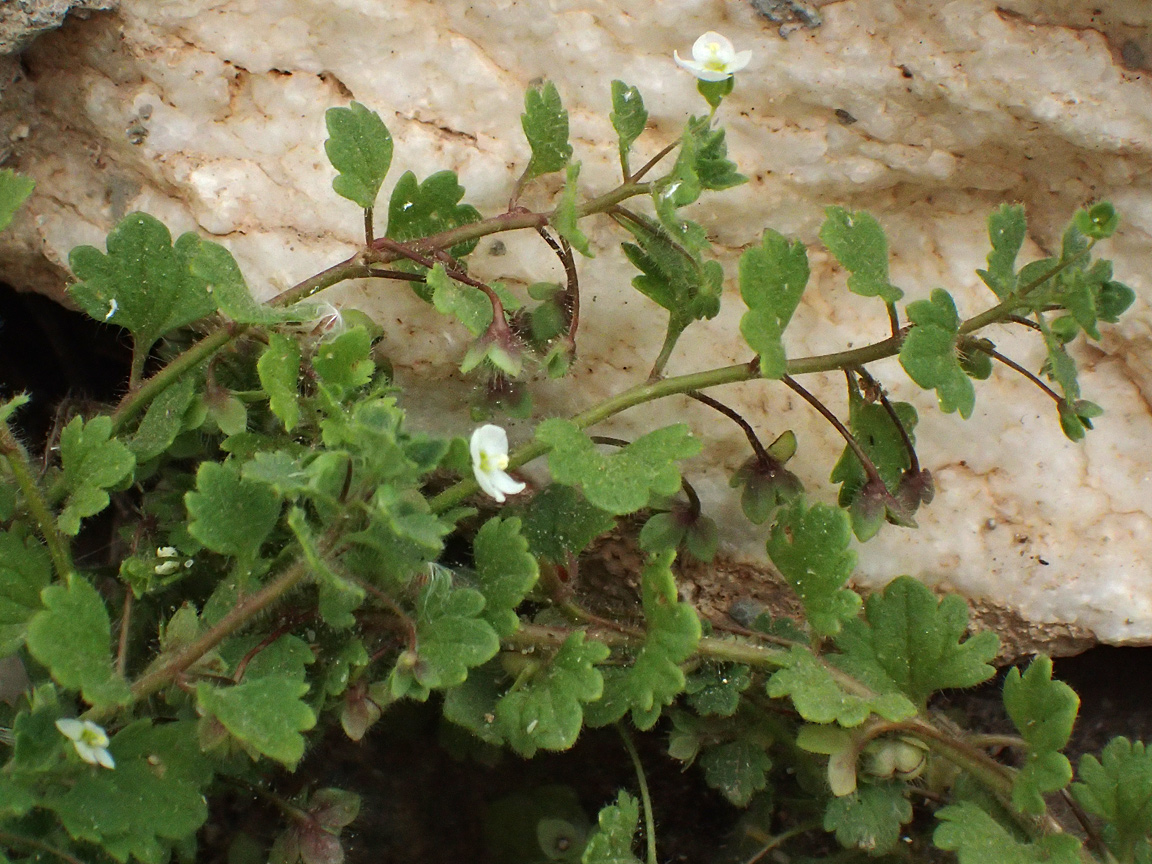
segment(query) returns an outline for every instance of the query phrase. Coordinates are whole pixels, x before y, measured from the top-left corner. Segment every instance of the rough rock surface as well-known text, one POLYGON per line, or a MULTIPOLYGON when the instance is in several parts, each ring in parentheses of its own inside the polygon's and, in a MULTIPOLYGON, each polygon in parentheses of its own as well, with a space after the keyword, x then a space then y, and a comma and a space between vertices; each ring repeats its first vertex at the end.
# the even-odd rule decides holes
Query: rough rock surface
MULTIPOLYGON (((26 54, 27 135, 13 140, 11 164, 36 176, 39 191, 0 249, 5 268, 21 286, 61 296, 69 248, 100 241, 117 218, 134 209, 151 211, 177 232, 197 230, 230 246, 256 291, 267 297, 351 254, 362 224, 354 207, 333 194, 323 150, 325 108, 355 99, 380 112, 396 140, 396 157, 381 200, 402 170, 456 169, 472 203, 487 215, 501 211, 529 151, 518 129, 524 88, 540 76, 556 81, 569 111, 582 188, 592 195, 619 182, 607 94, 613 77, 640 87, 652 116, 638 145, 642 158, 658 151, 701 104, 692 79, 671 63, 703 30, 718 29, 755 56, 722 109, 732 154, 752 182, 694 205, 730 275, 722 314, 687 331, 668 369, 674 374, 746 360, 736 329, 743 308, 732 277, 736 258, 768 226, 813 244, 826 203, 869 209, 885 225, 891 242, 893 279, 913 299, 947 286, 967 315, 986 307, 990 296, 974 274, 987 252, 984 219, 1000 202, 1023 201, 1031 217, 1026 256, 1050 251, 1074 208, 1103 197, 1115 202, 1125 222, 1104 253, 1140 297, 1125 323, 1079 354, 1084 394, 1108 410, 1083 445, 1064 440, 1050 400, 1005 368, 978 386, 977 414, 968 422, 936 411, 933 396, 915 390, 894 361, 875 367, 894 395, 918 406, 921 459, 935 475, 939 492, 914 531, 891 528, 860 549, 859 581, 873 587, 907 571, 938 587, 959 590, 1026 640, 1069 650, 1093 635, 1112 643, 1152 642, 1152 281, 1145 263, 1152 254, 1152 7, 1140 0, 847 0, 803 3, 796 0, 444 0, 235 2, 127 0, 118 9, 42 37, 26 54)), ((663 337, 661 312, 627 286, 633 273, 616 249, 620 233, 606 219, 587 226, 599 257, 581 262, 585 312, 579 359, 571 380, 538 385, 537 409, 565 415, 644 379, 663 337)), ((402 381, 443 381, 422 391, 413 417, 433 430, 465 433, 469 389, 456 375, 465 335, 389 282, 343 286, 333 298, 369 309, 387 328, 387 346, 402 381)), ((763 531, 744 524, 726 478, 747 455, 739 430, 699 405, 671 400, 618 417, 604 434, 631 436, 659 423, 686 418, 705 439, 705 453, 687 470, 723 529, 724 574, 763 564, 763 531)), ((818 245, 810 249, 814 279, 786 337, 790 356, 823 353, 882 337, 888 324, 875 303, 848 295, 833 263, 818 245)), ((810 489, 822 489, 840 450, 832 431, 786 389, 758 381, 718 392, 770 437, 791 427, 801 440, 795 468, 810 489)), ((471 264, 478 275, 517 286, 558 276, 554 257, 534 235, 483 241, 471 264)), ((1002 350, 1033 371, 1043 362, 1036 345, 1001 327, 990 335, 1002 350)), ((831 405, 843 406, 842 379, 829 375, 804 380, 831 405)), ((547 183, 525 202, 545 206, 547 183)))

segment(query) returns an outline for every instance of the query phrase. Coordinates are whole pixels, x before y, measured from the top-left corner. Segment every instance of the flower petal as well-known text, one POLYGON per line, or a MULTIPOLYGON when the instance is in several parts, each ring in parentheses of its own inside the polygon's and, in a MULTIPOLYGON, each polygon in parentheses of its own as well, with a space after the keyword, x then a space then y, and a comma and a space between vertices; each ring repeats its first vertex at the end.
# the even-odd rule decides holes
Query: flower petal
POLYGON ((66 718, 57 720, 55 724, 59 731, 66 737, 73 741, 78 741, 84 733, 84 722, 76 719, 66 718))
POLYGON ((723 59, 726 63, 734 54, 734 47, 730 40, 715 31, 707 31, 698 38, 693 45, 692 52, 694 59, 703 64, 712 58, 723 59))
POLYGON ((751 60, 752 54, 752 50, 746 50, 737 53, 729 64, 728 67, 730 73, 734 73, 739 71, 746 67, 751 60))

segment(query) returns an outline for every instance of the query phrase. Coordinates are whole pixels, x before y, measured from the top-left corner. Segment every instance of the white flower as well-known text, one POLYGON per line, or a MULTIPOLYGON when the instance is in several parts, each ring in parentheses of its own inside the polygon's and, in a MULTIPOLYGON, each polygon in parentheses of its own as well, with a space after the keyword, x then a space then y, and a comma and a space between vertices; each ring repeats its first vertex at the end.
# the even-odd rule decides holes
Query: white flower
POLYGON ((165 546, 163 547, 158 547, 156 551, 156 556, 159 558, 176 558, 179 554, 177 549, 172 546, 165 546))
POLYGON ((736 53, 732 44, 725 36, 709 30, 698 38, 692 48, 692 60, 682 60, 674 50, 675 62, 681 67, 693 73, 698 79, 709 82, 720 82, 729 78, 748 64, 753 53, 748 50, 736 53))
POLYGON ((499 503, 503 503, 508 495, 514 495, 524 490, 527 484, 512 479, 504 470, 508 464, 508 442, 505 430, 498 426, 487 424, 476 429, 471 438, 470 451, 474 475, 482 490, 499 503))
POLYGON ((63 735, 72 741, 75 748, 81 759, 87 763, 113 769, 115 765, 113 758, 107 749, 109 739, 103 728, 93 722, 74 719, 61 719, 56 721, 56 726, 63 735))

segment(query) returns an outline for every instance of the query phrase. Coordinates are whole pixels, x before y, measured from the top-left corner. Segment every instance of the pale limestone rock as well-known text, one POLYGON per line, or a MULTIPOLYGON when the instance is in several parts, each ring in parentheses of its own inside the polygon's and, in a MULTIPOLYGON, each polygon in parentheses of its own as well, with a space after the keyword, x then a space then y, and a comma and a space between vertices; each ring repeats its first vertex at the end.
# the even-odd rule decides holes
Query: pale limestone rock
MULTIPOLYGON (((733 280, 736 257, 767 225, 813 244, 825 204, 838 203, 874 212, 889 231, 894 281, 914 300, 944 285, 968 315, 988 306, 990 295, 974 274, 988 250, 983 221, 1000 202, 1023 201, 1032 219, 1025 255, 1049 252, 1076 206, 1109 197, 1124 214, 1123 228, 1103 252, 1141 297, 1123 325, 1080 353, 1085 394, 1108 410, 1082 446, 1062 438, 1051 401, 1007 369, 978 386, 977 414, 968 422, 940 413, 891 360, 874 368, 896 396, 917 404, 921 457, 937 478, 938 494, 914 531, 890 528, 860 550, 859 581, 874 587, 903 572, 963 594, 1043 641, 1091 634, 1113 643, 1152 641, 1152 333, 1147 262, 1152 254, 1152 80, 1147 72, 1149 8, 1142 0, 868 0, 790 4, 806 12, 769 17, 770 3, 711 0, 441 0, 232 2, 125 0, 119 11, 45 37, 26 57, 35 104, 28 137, 16 143, 17 165, 37 177, 39 190, 4 247, 29 284, 58 295, 69 248, 99 241, 116 219, 132 209, 148 210, 178 232, 195 229, 230 246, 258 294, 267 297, 353 253, 362 225, 356 207, 334 195, 323 151, 325 109, 354 98, 380 112, 396 140, 396 158, 380 204, 401 172, 457 169, 470 201, 488 216, 502 210, 529 151, 518 130, 524 88, 538 76, 556 80, 569 111, 583 190, 594 195, 618 182, 614 137, 606 116, 613 77, 640 87, 652 116, 634 164, 657 151, 702 104, 691 78, 671 62, 704 30, 718 29, 755 57, 722 110, 732 154, 752 182, 730 193, 704 196, 690 214, 708 227, 730 275, 722 314, 687 331, 668 370, 677 373, 747 360, 736 329, 743 308, 733 280)), ((644 379, 663 336, 663 313, 627 286, 633 273, 615 248, 621 232, 601 219, 586 226, 599 257, 581 263, 585 321, 572 379, 537 385, 537 408, 566 415, 644 379)), ((465 335, 395 283, 343 285, 334 297, 370 310, 387 327, 387 346, 402 382, 444 382, 413 397, 416 421, 438 431, 466 434, 468 387, 455 374, 465 335)), ((661 423, 687 419, 705 440, 705 452, 687 471, 722 526, 727 562, 763 562, 763 530, 745 524, 726 479, 748 454, 737 428, 697 404, 676 399, 617 417, 603 431, 629 437, 661 423)), ((791 356, 828 352, 884 337, 888 324, 878 303, 849 295, 826 252, 813 247, 813 282, 786 338, 791 356)), ((767 438, 793 427, 802 445, 793 467, 827 501, 827 474, 842 449, 828 426, 780 385, 755 381, 715 393, 741 410, 767 438)), ((471 260, 476 274, 518 286, 559 275, 554 257, 533 234, 484 240, 471 260)), ((1000 327, 990 337, 1032 371, 1043 361, 1035 343, 1000 327)), ((835 407, 843 408, 842 378, 829 374, 804 381, 835 407)), ((545 207, 556 184, 544 181, 525 196, 527 205, 545 207)))

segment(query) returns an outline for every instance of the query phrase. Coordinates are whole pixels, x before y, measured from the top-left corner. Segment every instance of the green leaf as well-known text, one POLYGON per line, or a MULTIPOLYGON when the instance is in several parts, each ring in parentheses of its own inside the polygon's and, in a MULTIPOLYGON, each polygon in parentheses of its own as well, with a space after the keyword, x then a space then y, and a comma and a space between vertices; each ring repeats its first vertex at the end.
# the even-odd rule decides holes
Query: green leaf
POLYGON ((32 178, 24 175, 17 174, 11 169, 0 170, 0 230, 6 229, 10 224, 15 214, 35 188, 36 184, 32 178))
POLYGON ((766 788, 768 781, 768 773, 772 767, 772 761, 761 745, 755 741, 741 739, 706 748, 699 760, 709 786, 718 791, 731 803, 738 807, 746 807, 756 793, 766 788))
POLYGON ((608 116, 619 139, 618 147, 622 166, 627 174, 628 157, 632 144, 643 132, 647 124, 648 114, 641 95, 637 88, 619 80, 613 80, 611 86, 613 111, 608 116))
POLYGON ((485 606, 484 594, 469 588, 452 588, 450 579, 438 575, 431 577, 421 590, 417 605, 417 642, 416 655, 405 668, 404 658, 394 671, 394 693, 398 687, 403 691, 409 678, 428 690, 453 687, 463 683, 467 677, 469 668, 484 664, 499 652, 499 639, 493 628, 481 615, 485 606))
POLYGON ((721 190, 746 183, 748 178, 738 172, 736 164, 727 159, 726 134, 724 128, 712 128, 709 116, 690 118, 681 141, 681 152, 671 175, 678 176, 677 171, 681 171, 684 180, 696 189, 695 193, 686 196, 678 191, 671 196, 678 207, 695 200, 701 190, 721 190))
POLYGON ((561 236, 586 257, 591 258, 596 257, 590 250, 588 239, 578 227, 578 216, 576 211, 577 181, 580 171, 580 162, 569 163, 566 170, 566 182, 557 204, 552 220, 553 225, 561 236))
MULTIPOLYGON (((911 465, 909 453, 900 429, 882 404, 865 401, 857 386, 852 386, 849 391, 849 427, 854 437, 869 457, 888 489, 896 489, 904 473, 911 465)), ((867 476, 862 465, 852 449, 846 446, 830 477, 830 481, 843 483, 838 498, 838 505, 845 508, 852 503, 867 481, 867 476)), ((892 407, 911 443, 915 444, 914 430, 918 422, 917 412, 910 403, 894 402, 892 407)))
POLYGON ((741 332, 746 342, 760 357, 761 374, 765 377, 779 379, 787 372, 787 362, 782 341, 782 337, 808 283, 809 269, 806 248, 798 241, 790 245, 781 234, 766 228, 759 246, 753 246, 744 252, 739 262, 739 276, 741 295, 750 310, 741 318, 741 332))
POLYGON ((772 674, 767 686, 767 694, 773 698, 790 697, 796 709, 804 719, 812 723, 826 724, 835 722, 847 728, 860 726, 873 712, 895 723, 916 715, 916 707, 900 693, 881 693, 847 692, 829 668, 807 648, 795 645, 790 651, 789 665, 772 674))
MULTIPOLYGON (((466 192, 459 184, 456 172, 445 170, 434 173, 418 184, 415 173, 407 171, 398 180, 390 197, 386 237, 402 242, 419 239, 481 221, 482 216, 474 206, 459 203, 466 192)), ((448 250, 452 257, 459 259, 473 251, 478 241, 470 240, 455 245, 448 250)))
POLYGON ((153 217, 139 212, 126 215, 109 233, 106 240, 107 256, 91 246, 73 248, 69 258, 70 267, 80 281, 69 288, 70 297, 92 318, 125 327, 134 334, 137 354, 144 354, 162 335, 216 311, 216 299, 207 291, 203 281, 191 274, 190 263, 201 242, 194 234, 181 235, 174 247, 168 229, 153 217))
POLYGON ((987 257, 988 269, 975 271, 1000 300, 1004 300, 1015 291, 1018 285, 1018 279, 1015 269, 1015 262, 1027 232, 1027 224, 1023 205, 1003 205, 988 218, 988 231, 992 249, 987 257))
POLYGON ((221 313, 237 323, 266 325, 287 322, 304 322, 316 317, 316 308, 310 304, 299 304, 286 308, 277 308, 258 302, 252 295, 237 263, 228 249, 212 241, 200 240, 190 260, 189 266, 191 272, 217 304, 221 313))
POLYGON ((577 631, 569 636, 554 655, 497 702, 495 713, 499 727, 512 747, 523 757, 530 758, 540 749, 558 751, 567 749, 575 743, 584 722, 584 704, 599 699, 603 691, 603 675, 593 666, 609 657, 609 647, 597 641, 586 641, 583 631, 577 631))
POLYGON ((516 518, 502 519, 494 517, 485 523, 477 533, 474 542, 474 556, 478 587, 486 600, 483 616, 502 639, 510 636, 520 627, 516 609, 537 581, 539 573, 537 562, 529 552, 529 541, 521 534, 521 521, 516 518))
POLYGON ((72 419, 60 434, 60 451, 63 470, 62 485, 67 497, 58 519, 60 530, 67 535, 74 536, 79 532, 81 520, 100 512, 108 506, 110 499, 106 490, 120 486, 133 472, 136 461, 128 447, 111 436, 112 424, 111 416, 98 415, 86 423, 78 416, 72 419))
POLYGON ((843 510, 818 503, 809 508, 802 499, 797 499, 779 511, 767 544, 767 551, 772 562, 789 583, 804 605, 805 615, 812 629, 819 635, 828 636, 839 632, 842 622, 855 617, 861 606, 861 599, 856 593, 843 587, 850 577, 856 561, 855 551, 850 550, 851 528, 848 516, 843 510))
POLYGON ((196 689, 197 704, 203 712, 216 718, 233 737, 249 750, 280 762, 293 770, 305 751, 305 741, 300 732, 314 728, 317 716, 302 698, 310 687, 294 674, 270 674, 230 687, 218 687, 202 682, 196 689))
POLYGON ((653 493, 668 496, 675 494, 681 486, 680 472, 674 461, 697 455, 701 443, 690 435, 686 426, 679 424, 654 430, 610 455, 600 453, 593 442, 571 421, 551 418, 539 423, 535 438, 550 447, 549 466, 555 480, 566 485, 581 485, 585 496, 591 504, 614 515, 631 513, 647 505, 653 493))
POLYGON ((16 413, 16 411, 31 401, 31 397, 25 393, 20 393, 7 400, 0 402, 0 423, 7 423, 10 418, 16 413))
POLYGON ((820 231, 820 238, 840 263, 852 274, 846 281, 851 292, 867 297, 877 296, 890 305, 902 298, 904 292, 889 282, 887 239, 882 228, 875 218, 863 211, 853 212, 837 206, 826 208, 826 219, 820 231))
POLYGON ((186 374, 159 394, 149 405, 143 419, 128 446, 139 462, 143 463, 165 453, 184 429, 186 416, 196 394, 197 376, 186 374))
POLYGON ((947 414, 958 410, 964 420, 971 416, 975 401, 975 392, 971 380, 961 367, 956 344, 960 320, 951 296, 943 289, 934 289, 930 300, 917 301, 908 305, 906 312, 914 325, 905 338, 899 356, 900 362, 911 379, 923 389, 936 389, 940 409, 947 414))
POLYGON ((527 538, 532 555, 557 564, 565 565, 569 557, 579 555, 596 538, 615 527, 615 519, 605 511, 587 502, 577 489, 560 484, 551 484, 531 498, 531 503, 518 506, 517 511, 523 521, 522 534, 527 538))
POLYGON ((257 362, 257 371, 261 385, 269 399, 269 406, 274 415, 283 423, 286 431, 291 432, 299 421, 300 415, 297 384, 300 372, 301 358, 299 346, 295 340, 278 333, 270 333, 267 347, 257 362))
POLYGON ((1094 205, 1087 210, 1080 210, 1075 214, 1073 223, 1080 232, 1087 237, 1098 240, 1110 238, 1118 227, 1120 218, 1113 207, 1109 202, 1101 202, 1094 205))
POLYGON ((1013 787, 1013 803, 1019 810, 1040 815, 1045 809, 1043 794, 1065 788, 1072 778, 1071 764, 1060 751, 1068 743, 1079 707, 1079 697, 1066 683, 1052 680, 1052 664, 1050 658, 1042 654, 1037 656, 1022 676, 1017 668, 1010 669, 1005 679, 1003 695, 1006 711, 1029 746, 1027 760, 1015 779, 1013 787))
POLYGON ((280 516, 281 503, 275 492, 265 484, 243 478, 234 462, 222 463, 203 462, 197 472, 196 490, 186 493, 185 502, 190 519, 188 532, 210 550, 249 562, 255 560, 264 541, 275 526, 280 516))
POLYGON ((363 587, 340 576, 329 566, 319 548, 304 510, 299 507, 292 507, 286 521, 300 545, 301 551, 319 587, 319 613, 327 625, 339 631, 351 627, 356 623, 353 611, 358 608, 366 595, 363 587))
POLYGON ((1080 397, 1080 389, 1078 381, 1078 371, 1076 362, 1068 353, 1063 343, 1052 330, 1042 314, 1037 314, 1037 321, 1042 332, 1047 353, 1047 358, 1042 371, 1060 386, 1065 398, 1065 403, 1072 406, 1080 397))
POLYGON ((371 380, 376 367, 371 359, 372 337, 363 327, 351 327, 319 345, 311 361, 312 366, 323 385, 329 389, 338 401, 342 401, 354 391, 367 385, 371 380))
POLYGON ((45 548, 33 537, 25 535, 18 524, 8 531, 0 531, 0 657, 6 657, 14 653, 24 642, 28 623, 42 607, 41 592, 52 580, 51 560, 45 548))
POLYGON ((646 628, 645 641, 630 669, 605 677, 605 696, 598 702, 591 703, 585 711, 590 725, 601 726, 616 721, 631 708, 633 721, 640 730, 651 729, 662 712, 685 688, 685 676, 679 665, 693 655, 701 635, 700 622, 693 605, 679 601, 674 577, 670 568, 676 554, 670 551, 651 556, 641 575, 642 594, 646 628))
POLYGON ((846 849, 860 849, 872 856, 882 856, 894 850, 900 839, 901 826, 911 821, 913 814, 911 804, 906 800, 906 784, 890 782, 864 785, 851 794, 831 799, 825 812, 823 826, 825 831, 835 832, 839 843, 846 849))
POLYGON ((1092 755, 1081 756, 1078 768, 1079 782, 1073 784, 1072 792, 1077 802, 1093 815, 1105 821, 1104 838, 1109 850, 1121 861, 1132 861, 1138 849, 1145 850, 1146 858, 1152 826, 1152 751, 1147 751, 1144 742, 1129 742, 1125 737, 1112 738, 1098 758, 1092 755))
POLYGON ((441 264, 437 263, 426 275, 426 287, 432 291, 432 301, 436 309, 443 314, 452 316, 461 322, 473 337, 479 337, 483 335, 493 320, 492 301, 479 289, 461 283, 449 277, 441 264))
POLYGON ((732 716, 740 705, 741 695, 751 684, 749 667, 739 664, 732 665, 709 665, 687 677, 685 690, 688 695, 688 702, 699 714, 726 717, 732 716))
POLYGON ((935 815, 941 820, 933 835, 934 845, 941 849, 957 852, 959 864, 1075 864, 1080 861, 1079 842, 1068 834, 1049 836, 1034 844, 1020 842, 1010 832, 974 803, 966 801, 941 808, 935 815))
POLYGON ((393 152, 392 137, 378 114, 354 100, 347 108, 334 107, 327 110, 324 116, 329 137, 325 142, 325 151, 331 164, 339 173, 331 183, 336 193, 366 209, 372 208, 391 163, 393 152))
POLYGON ((113 707, 127 703, 130 695, 127 684, 114 670, 111 657, 111 627, 104 601, 94 587, 85 579, 75 574, 68 574, 64 584, 49 585, 40 592, 44 609, 34 615, 28 623, 26 639, 28 649, 37 660, 49 669, 54 680, 63 687, 81 691, 85 700, 98 708, 113 707))
POLYGON ((568 141, 569 133, 568 113, 563 107, 560 96, 553 81, 546 81, 540 86, 529 87, 525 95, 525 112, 521 118, 524 132, 532 151, 532 155, 522 177, 525 182, 541 175, 561 170, 568 162, 572 154, 572 148, 568 141))
POLYGON ((717 261, 703 261, 675 240, 661 224, 640 215, 638 225, 628 220, 624 224, 640 245, 625 243, 621 246, 628 260, 642 272, 632 280, 633 287, 670 312, 670 327, 682 330, 695 320, 710 319, 718 315, 724 271, 717 261))
POLYGON ((835 642, 845 656, 832 659, 837 665, 875 689, 898 689, 923 711, 930 695, 940 689, 972 687, 992 677, 996 669, 990 665, 998 650, 998 637, 987 630, 962 641, 967 631, 969 616, 967 605, 958 595, 949 595, 939 599, 919 581, 903 575, 889 584, 882 593, 871 594, 866 603, 866 620, 856 619, 845 622, 835 642))
POLYGON ((632 852, 632 845, 639 823, 639 806, 637 800, 624 791, 619 791, 616 804, 607 806, 601 809, 598 816, 598 826, 590 838, 581 859, 581 864, 641 864, 632 852))
POLYGON ((116 763, 116 769, 84 772, 63 796, 47 800, 47 806, 55 811, 65 829, 74 839, 101 845, 117 861, 126 861, 130 856, 145 864, 164 864, 170 859, 174 845, 190 840, 207 819, 208 810, 203 791, 212 777, 212 770, 195 743, 195 724, 187 721, 152 726, 149 721, 137 721, 112 738, 109 749, 116 763))

